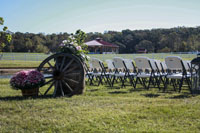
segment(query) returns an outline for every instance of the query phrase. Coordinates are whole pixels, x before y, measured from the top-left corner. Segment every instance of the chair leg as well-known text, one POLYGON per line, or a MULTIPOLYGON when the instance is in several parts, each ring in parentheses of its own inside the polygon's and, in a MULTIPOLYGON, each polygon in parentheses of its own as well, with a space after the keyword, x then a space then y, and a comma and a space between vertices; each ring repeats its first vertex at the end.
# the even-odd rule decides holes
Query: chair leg
POLYGON ((125 81, 125 76, 124 79, 121 77, 120 78, 120 79, 122 83, 122 85, 120 86, 125 87, 124 81, 125 81))
POLYGON ((142 79, 142 83, 145 89, 147 89, 145 81, 146 83, 146 81, 143 77, 142 79))
POLYGON ((188 85, 190 91, 192 94, 191 82, 189 78, 187 77, 186 76, 186 81, 188 85))
POLYGON ((172 84, 174 88, 174 91, 176 91, 176 83, 175 79, 171 79, 172 84))
POLYGON ((107 83, 110 85, 108 86, 111 86, 111 82, 109 76, 111 75, 105 75, 107 83))
POLYGON ((132 76, 128 76, 129 81, 130 79, 130 83, 133 87, 134 85, 133 84, 133 80, 132 76))
POLYGON ((139 78, 137 76, 136 79, 134 87, 135 89, 139 78))
POLYGON ((98 76, 99 82, 98 83, 98 87, 101 83, 103 85, 102 79, 103 77, 102 76, 98 76))
POLYGON ((165 78, 164 89, 163 87, 163 92, 165 92, 168 84, 169 83, 169 79, 167 78, 165 78))
POLYGON ((116 77, 114 75, 112 83, 112 88, 116 77))
POLYGON ((183 78, 182 78, 179 85, 179 92, 181 92, 183 82, 183 78))
POLYGON ((135 82, 134 77, 133 75, 131 78, 131 83, 133 87, 135 86, 135 82))
POLYGON ((93 74, 90 81, 90 85, 92 85, 93 84, 94 76, 93 74))
POLYGON ((156 83, 159 90, 160 90, 160 82, 158 78, 159 77, 155 77, 156 83))

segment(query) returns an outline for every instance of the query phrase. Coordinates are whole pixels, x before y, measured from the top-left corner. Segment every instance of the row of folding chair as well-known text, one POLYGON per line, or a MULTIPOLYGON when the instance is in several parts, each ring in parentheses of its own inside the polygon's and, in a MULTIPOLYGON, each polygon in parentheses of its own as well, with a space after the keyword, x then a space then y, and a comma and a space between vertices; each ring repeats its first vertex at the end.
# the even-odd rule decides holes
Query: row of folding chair
MULTIPOLYGON (((102 61, 96 58, 92 58, 89 63, 90 69, 87 68, 86 70, 86 74, 88 78, 89 84, 92 85, 94 80, 98 81, 98 85, 103 84, 103 80, 108 84, 110 85, 108 86, 113 86, 114 82, 116 82, 120 80, 122 87, 126 86, 125 85, 125 80, 127 80, 131 78, 132 73, 130 73, 131 68, 133 70, 134 67, 132 67, 133 63, 132 64, 131 60, 127 60, 120 58, 117 57, 112 60, 106 60, 107 66, 107 70, 105 67, 102 61), (125 61, 126 63, 128 65, 125 65, 125 61), (128 66, 129 68, 129 69, 127 68, 128 66)), ((131 84, 132 84, 132 80, 129 80, 131 84)))
POLYGON ((168 85, 172 85, 174 89, 175 90, 179 89, 179 93, 181 91, 183 84, 184 80, 185 81, 190 91, 191 91, 191 83, 190 78, 191 76, 190 71, 191 63, 188 61, 183 61, 180 57, 174 56, 170 56, 166 57, 164 62, 157 60, 150 59, 146 57, 139 57, 134 59, 137 67, 138 69, 137 79, 140 80, 142 79, 141 83, 142 83, 145 88, 149 89, 150 85, 152 84, 160 89, 162 88, 159 86, 163 85, 163 91, 165 91, 168 85), (146 85, 144 79, 148 79, 148 81, 146 85), (150 72, 145 72, 146 70, 150 72), (142 72, 140 72, 141 70, 142 68, 142 72))
POLYGON ((151 86, 156 87, 160 90, 162 85, 163 91, 165 91, 168 85, 172 85, 174 87, 174 91, 178 89, 180 92, 183 85, 183 83, 185 80, 190 90, 191 89, 190 76, 190 69, 191 65, 189 61, 183 61, 180 57, 174 56, 168 56, 170 57, 166 57, 164 62, 162 62, 158 60, 154 60, 147 57, 138 57, 134 59, 135 64, 131 59, 125 59, 118 57, 116 57, 111 60, 106 60, 107 68, 107 70, 105 67, 102 61, 96 58, 92 58, 90 62, 89 63, 90 69, 86 70, 86 74, 88 78, 89 84, 92 85, 94 80, 98 81, 98 85, 103 84, 104 80, 109 86, 113 86, 115 82, 121 82, 121 86, 125 88, 125 82, 129 81, 128 82, 135 88, 137 87, 137 84, 141 84, 144 88, 149 89, 151 86))

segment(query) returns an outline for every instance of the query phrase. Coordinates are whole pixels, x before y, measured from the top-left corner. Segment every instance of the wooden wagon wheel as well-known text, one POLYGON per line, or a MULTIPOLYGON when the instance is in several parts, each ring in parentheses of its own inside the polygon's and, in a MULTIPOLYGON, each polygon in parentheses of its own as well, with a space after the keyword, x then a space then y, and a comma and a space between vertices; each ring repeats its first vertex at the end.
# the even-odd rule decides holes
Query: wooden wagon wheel
POLYGON ((40 87, 47 86, 49 86, 48 87, 44 93, 44 95, 51 94, 51 92, 54 97, 57 96, 63 96, 68 95, 66 96, 71 96, 75 94, 81 94, 83 91, 85 84, 85 74, 82 62, 81 63, 80 59, 73 55, 64 53, 59 53, 50 56, 47 58, 39 65, 38 70, 39 71, 44 74, 45 79, 45 83, 40 87))

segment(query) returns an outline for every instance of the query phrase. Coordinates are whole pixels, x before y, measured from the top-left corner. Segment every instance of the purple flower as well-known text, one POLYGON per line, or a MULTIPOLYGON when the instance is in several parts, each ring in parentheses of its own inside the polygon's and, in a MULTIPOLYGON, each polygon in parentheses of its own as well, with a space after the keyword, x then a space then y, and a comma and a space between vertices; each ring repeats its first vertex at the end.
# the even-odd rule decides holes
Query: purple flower
POLYGON ((38 71, 34 70, 30 70, 28 71, 21 71, 17 73, 12 77, 10 81, 10 85, 15 89, 26 89, 38 87, 45 81, 43 74, 38 71))
POLYGON ((58 46, 60 47, 64 47, 65 45, 66 44, 62 43, 58 46))
POLYGON ((77 46, 76 49, 78 50, 82 50, 81 46, 77 46))

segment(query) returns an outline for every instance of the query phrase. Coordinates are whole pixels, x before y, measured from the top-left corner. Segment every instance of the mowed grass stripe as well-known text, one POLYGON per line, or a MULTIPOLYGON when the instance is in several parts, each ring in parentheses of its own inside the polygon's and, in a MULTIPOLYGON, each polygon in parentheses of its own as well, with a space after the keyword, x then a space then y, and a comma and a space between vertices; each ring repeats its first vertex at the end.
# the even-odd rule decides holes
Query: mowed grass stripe
MULTIPOLYGON (((0 62, 0 67, 38 67, 41 62, 49 56, 51 56, 41 53, 2 53, 5 54, 0 62), (13 61, 12 59, 13 55, 15 57, 13 61)), ((87 55, 91 57, 89 58, 97 58, 105 62, 106 59, 111 59, 115 57, 120 57, 128 59, 132 59, 132 60, 137 57, 142 56, 148 57, 150 58, 157 59, 163 61, 166 56, 179 56, 184 59, 182 60, 187 60, 191 61, 192 59, 196 57, 196 55, 192 54, 172 54, 166 53, 168 54, 162 53, 153 53, 148 54, 89 54, 87 55)))

